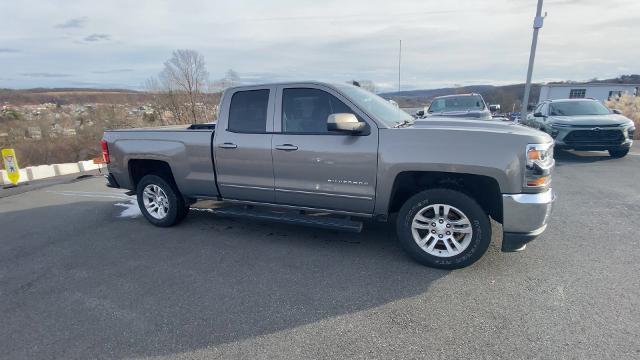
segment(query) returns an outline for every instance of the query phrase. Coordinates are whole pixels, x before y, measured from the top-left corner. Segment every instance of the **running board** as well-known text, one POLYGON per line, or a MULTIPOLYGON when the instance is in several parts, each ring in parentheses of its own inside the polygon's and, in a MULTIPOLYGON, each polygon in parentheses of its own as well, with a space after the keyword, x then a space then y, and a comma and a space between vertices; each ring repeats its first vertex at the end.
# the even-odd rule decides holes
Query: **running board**
POLYGON ((334 218, 321 215, 317 216, 293 213, 289 212, 279 212, 234 206, 212 209, 215 215, 253 219, 261 221, 273 221, 291 224, 314 227, 352 232, 360 232, 363 226, 362 222, 341 218, 334 218))

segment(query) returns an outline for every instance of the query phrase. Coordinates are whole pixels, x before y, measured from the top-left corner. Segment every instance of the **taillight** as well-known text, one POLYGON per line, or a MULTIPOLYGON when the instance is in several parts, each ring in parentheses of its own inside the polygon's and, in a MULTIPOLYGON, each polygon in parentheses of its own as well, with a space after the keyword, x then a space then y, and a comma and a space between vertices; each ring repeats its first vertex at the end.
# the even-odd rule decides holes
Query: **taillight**
POLYGON ((105 140, 101 140, 101 143, 103 160, 105 164, 109 164, 110 162, 110 160, 108 146, 107 142, 105 140))

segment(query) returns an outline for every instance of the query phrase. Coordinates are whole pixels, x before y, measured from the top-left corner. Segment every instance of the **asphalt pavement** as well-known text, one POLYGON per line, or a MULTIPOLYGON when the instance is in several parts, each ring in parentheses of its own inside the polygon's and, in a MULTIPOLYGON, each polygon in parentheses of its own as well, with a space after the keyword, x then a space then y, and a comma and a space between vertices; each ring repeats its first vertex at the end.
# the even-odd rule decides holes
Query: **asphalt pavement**
POLYGON ((99 176, 6 192, 0 191, 0 358, 5 359, 192 359, 408 358, 449 359, 639 359, 640 353, 640 149, 637 145, 627 157, 613 160, 604 153, 559 152, 553 186, 559 196, 548 230, 522 253, 501 253, 498 225, 489 252, 473 266, 455 271, 434 270, 413 262, 398 247, 392 225, 367 222, 363 233, 357 234, 217 217, 205 210, 194 210, 180 226, 164 229, 151 226, 139 214, 132 199, 121 190, 107 189, 99 176))

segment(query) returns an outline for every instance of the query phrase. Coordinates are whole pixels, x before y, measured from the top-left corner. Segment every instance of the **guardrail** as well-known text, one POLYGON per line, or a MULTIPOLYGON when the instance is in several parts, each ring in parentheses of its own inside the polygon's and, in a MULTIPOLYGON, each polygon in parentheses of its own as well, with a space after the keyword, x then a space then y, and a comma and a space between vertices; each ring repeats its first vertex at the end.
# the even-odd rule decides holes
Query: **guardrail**
MULTIPOLYGON (((68 163, 45 165, 32 166, 20 169, 20 178, 18 183, 22 183, 30 181, 43 179, 63 175, 78 173, 100 169, 105 167, 106 165, 102 164, 98 164, 91 160, 81 161, 75 163, 68 163)), ((8 178, 5 170, 0 170, 0 185, 7 185, 11 184, 8 178)))

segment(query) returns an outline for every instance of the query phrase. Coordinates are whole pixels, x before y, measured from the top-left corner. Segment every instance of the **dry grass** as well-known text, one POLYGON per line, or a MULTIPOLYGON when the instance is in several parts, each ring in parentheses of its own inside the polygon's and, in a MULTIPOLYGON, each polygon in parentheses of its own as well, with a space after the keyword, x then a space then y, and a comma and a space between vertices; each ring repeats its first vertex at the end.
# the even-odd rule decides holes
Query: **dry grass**
POLYGON ((623 95, 610 100, 605 103, 608 108, 620 110, 625 116, 634 121, 637 129, 634 136, 635 139, 640 139, 640 96, 635 96, 628 94, 623 94, 623 95))

